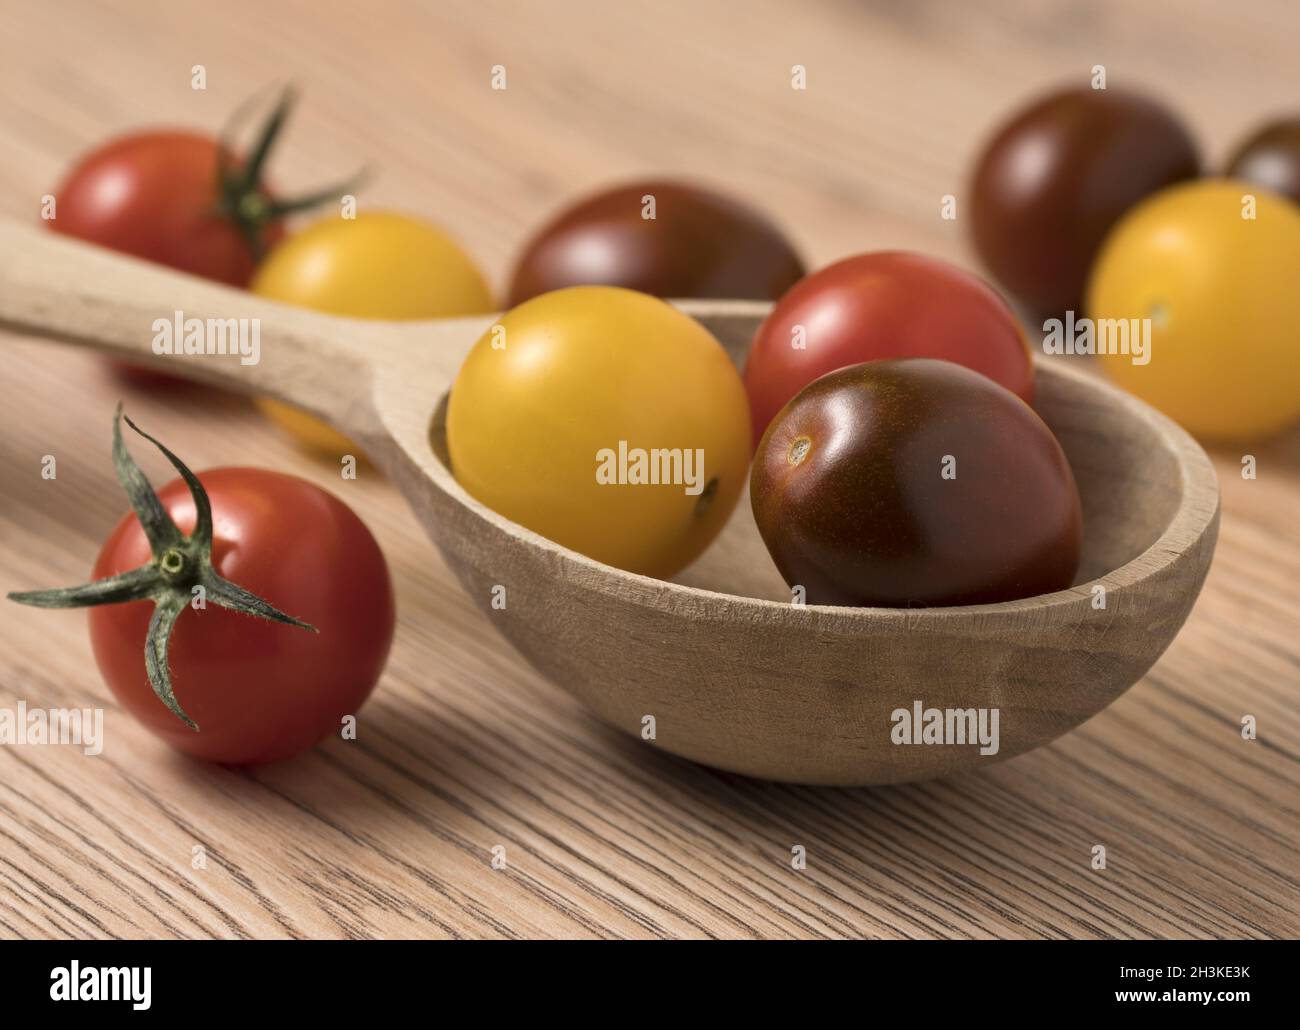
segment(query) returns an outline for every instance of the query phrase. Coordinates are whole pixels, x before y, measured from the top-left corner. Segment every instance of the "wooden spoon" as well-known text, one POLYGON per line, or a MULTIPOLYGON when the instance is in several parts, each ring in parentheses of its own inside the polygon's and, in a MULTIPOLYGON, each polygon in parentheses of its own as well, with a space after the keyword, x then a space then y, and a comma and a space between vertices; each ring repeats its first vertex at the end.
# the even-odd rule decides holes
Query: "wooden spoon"
MULTIPOLYGON (((902 610, 794 605, 765 551, 744 498, 722 538, 674 583, 605 567, 507 520, 467 496, 449 472, 443 425, 446 395, 464 356, 495 316, 413 323, 346 320, 290 308, 29 228, 0 224, 0 327, 91 346, 178 375, 284 400, 325 418, 352 437, 399 487, 467 591, 504 635, 537 668, 616 727, 641 736, 653 716, 654 746, 717 767, 761 777, 818 784, 883 784, 947 775, 1004 759, 1047 743, 1101 710, 1141 677, 1176 635, 1195 601, 1211 561, 1219 519, 1218 483, 1206 454, 1182 429, 1144 404, 1064 362, 1039 360, 1037 408, 1059 438, 1071 462, 1083 500, 1086 536, 1079 583, 1066 591, 996 605, 902 610), (170 356, 152 354, 153 322, 180 312, 198 319, 260 318, 261 361, 247 366, 236 356, 170 356), (893 743, 897 709, 912 713, 917 701, 926 709, 998 710, 997 754, 981 754, 980 744, 893 743), (506 587, 506 610, 490 606, 495 585, 506 587)), ((677 305, 709 327, 739 364, 768 304, 700 300, 677 305)))

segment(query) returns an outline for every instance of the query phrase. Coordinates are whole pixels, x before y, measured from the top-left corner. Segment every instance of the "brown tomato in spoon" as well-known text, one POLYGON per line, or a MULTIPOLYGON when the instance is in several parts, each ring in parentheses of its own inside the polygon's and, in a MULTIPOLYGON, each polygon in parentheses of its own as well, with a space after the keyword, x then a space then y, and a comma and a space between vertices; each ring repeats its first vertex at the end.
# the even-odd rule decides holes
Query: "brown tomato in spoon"
POLYGON ((751 477, 751 498, 757 526, 781 574, 792 587, 803 586, 807 603, 883 607, 970 605, 1013 600, 1068 588, 1078 570, 1082 541, 1081 502, 1069 464, 1051 431, 1025 402, 991 380, 954 363, 930 359, 874 361, 843 368, 815 380, 791 401, 769 426, 759 446, 751 477))

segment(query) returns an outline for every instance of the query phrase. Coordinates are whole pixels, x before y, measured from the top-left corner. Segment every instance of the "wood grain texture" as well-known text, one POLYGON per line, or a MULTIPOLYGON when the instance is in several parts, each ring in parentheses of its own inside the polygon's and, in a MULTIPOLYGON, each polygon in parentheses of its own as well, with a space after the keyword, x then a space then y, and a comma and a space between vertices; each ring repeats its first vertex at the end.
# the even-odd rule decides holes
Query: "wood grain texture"
MULTIPOLYGON (((291 469, 341 494, 373 528, 391 561, 399 595, 399 639, 355 742, 333 741, 295 762, 244 774, 203 766, 170 753, 117 710, 94 670, 81 614, 5 609, 0 631, 0 705, 106 707, 108 747, 95 759, 67 747, 0 747, 0 934, 7 936, 1293 936, 1300 931, 1298 880, 1300 620, 1300 434, 1256 446, 1259 479, 1240 478, 1241 449, 1212 451, 1224 493, 1221 543, 1203 595, 1182 633, 1152 671, 1117 703, 1053 745, 976 775, 897 788, 830 790, 776 785, 708 771, 607 730, 513 655, 460 588, 390 484, 371 474, 351 483, 296 453, 244 400, 193 393, 128 395, 130 409, 197 467, 244 463, 291 469), (1260 740, 1240 740, 1242 715, 1258 717, 1260 740), (1091 846, 1107 846, 1108 869, 1089 868, 1091 846), (791 868, 793 846, 807 848, 807 869, 791 868), (490 868, 494 846, 506 848, 507 869, 490 868), (191 868, 194 846, 208 850, 207 869, 191 868)), ((366 203, 423 212, 452 228, 502 284, 520 239, 567 195, 628 175, 670 173, 707 179, 751 198, 787 225, 814 265, 868 247, 918 247, 969 263, 957 225, 939 220, 939 196, 956 192, 980 135, 1029 91, 1106 62, 1113 83, 1133 79, 1177 101, 1216 161, 1244 127, 1295 102, 1290 49, 1300 18, 1286 2, 1225 9, 1210 2, 1186 4, 663 4, 380 4, 362 16, 342 4, 200 6, 16 2, 1 8, 0 214, 29 220, 71 155, 110 132, 147 122, 215 125, 246 93, 291 76, 307 96, 275 176, 288 187, 316 184, 365 153, 384 169, 366 203), (791 63, 809 67, 809 91, 788 89, 791 63), (509 67, 506 93, 486 88, 493 63, 509 67), (208 92, 189 90, 189 67, 208 65, 208 92)), ((111 406, 121 391, 94 357, 6 335, 0 379, 0 582, 6 589, 80 580, 123 505, 106 459, 111 406), (40 479, 41 456, 58 456, 58 479, 40 479)))

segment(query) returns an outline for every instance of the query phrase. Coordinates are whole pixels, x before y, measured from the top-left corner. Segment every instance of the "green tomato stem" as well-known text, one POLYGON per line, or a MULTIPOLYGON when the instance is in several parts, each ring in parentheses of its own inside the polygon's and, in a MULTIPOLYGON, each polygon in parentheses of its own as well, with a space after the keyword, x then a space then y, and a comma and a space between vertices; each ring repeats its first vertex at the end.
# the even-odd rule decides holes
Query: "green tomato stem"
POLYGON ((281 93, 279 100, 260 130, 247 160, 241 164, 236 162, 233 141, 236 129, 250 108, 250 103, 243 104, 231 119, 218 144, 217 212, 232 221, 245 239, 257 261, 265 255, 265 229, 289 214, 316 208, 357 189, 368 176, 368 170, 364 168, 344 182, 296 198, 274 199, 263 186, 263 175, 270 155, 292 111, 297 95, 292 86, 287 86, 281 93))
POLYGON ((68 608, 149 600, 155 604, 145 643, 145 668, 154 693, 185 724, 197 731, 198 727, 175 697, 167 658, 171 632, 178 618, 192 602, 196 586, 202 588, 204 598, 222 607, 256 617, 318 632, 312 625, 284 613, 261 598, 220 576, 212 566, 213 523, 210 500, 198 478, 175 454, 124 416, 120 402, 114 414, 113 459, 117 477, 128 497, 154 554, 150 563, 127 572, 74 587, 50 590, 8 593, 9 600, 42 608, 68 608), (195 505, 196 527, 188 537, 181 533, 125 445, 120 428, 123 419, 132 430, 158 447, 185 481, 195 505))

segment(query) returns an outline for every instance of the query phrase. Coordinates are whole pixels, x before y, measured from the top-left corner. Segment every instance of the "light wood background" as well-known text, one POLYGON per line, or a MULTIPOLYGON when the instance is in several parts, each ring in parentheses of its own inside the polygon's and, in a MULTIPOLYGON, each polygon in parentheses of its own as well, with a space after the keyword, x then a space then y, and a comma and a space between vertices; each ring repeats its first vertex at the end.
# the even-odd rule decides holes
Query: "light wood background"
MULTIPOLYGON (((127 394, 129 410, 196 467, 243 463, 292 470, 340 493, 374 529, 393 567, 400 610, 395 652, 352 743, 334 740, 296 761, 247 773, 214 768, 175 755, 120 712, 95 671, 82 615, 0 606, 0 706, 104 706, 108 747, 93 759, 70 747, 0 747, 0 936, 705 936, 1056 937, 1294 936, 1300 932, 1296 819, 1300 814, 1300 433, 1257 446, 1258 480, 1242 481, 1239 449, 1213 452, 1225 494, 1219 551, 1201 602, 1171 650, 1120 702, 1054 745, 963 780, 870 790, 807 789, 745 780, 693 766, 603 728, 515 656, 460 591, 394 490, 372 474, 352 484, 297 452, 245 402, 199 392, 127 394), (1240 739, 1242 715, 1258 718, 1259 740, 1240 739), (1107 847, 1108 868, 1089 867, 1094 844, 1107 847), (793 846, 807 848, 807 869, 791 868, 793 846), (505 847, 506 869, 490 867, 494 846, 505 847), (207 851, 207 869, 191 868, 196 846, 207 851)), ((110 134, 161 122, 214 128, 247 95, 291 78, 304 98, 273 175, 288 190, 324 183, 366 160, 382 171, 362 200, 438 219, 480 259, 499 288, 521 239, 563 199, 625 176, 667 173, 701 179, 748 198, 782 221, 815 265, 858 250, 911 246, 971 263, 957 226, 939 220, 939 197, 960 192, 975 147, 993 122, 1037 89, 1106 64, 1111 84, 1141 83, 1170 99, 1194 125, 1212 162, 1260 118, 1298 106, 1294 55, 1300 12, 1291 1, 1162 3, 534 2, 396 3, 5 2, 0 21, 0 216, 31 220, 71 157, 110 134), (509 90, 489 90, 491 65, 507 66, 509 90), (793 63, 808 67, 807 92, 789 89, 793 63), (190 67, 207 66, 208 91, 190 90, 190 67)), ((0 378, 0 591, 83 580, 104 535, 126 507, 108 462, 111 407, 121 391, 93 357, 5 336, 0 378), (58 456, 58 480, 40 478, 42 455, 58 456)))

